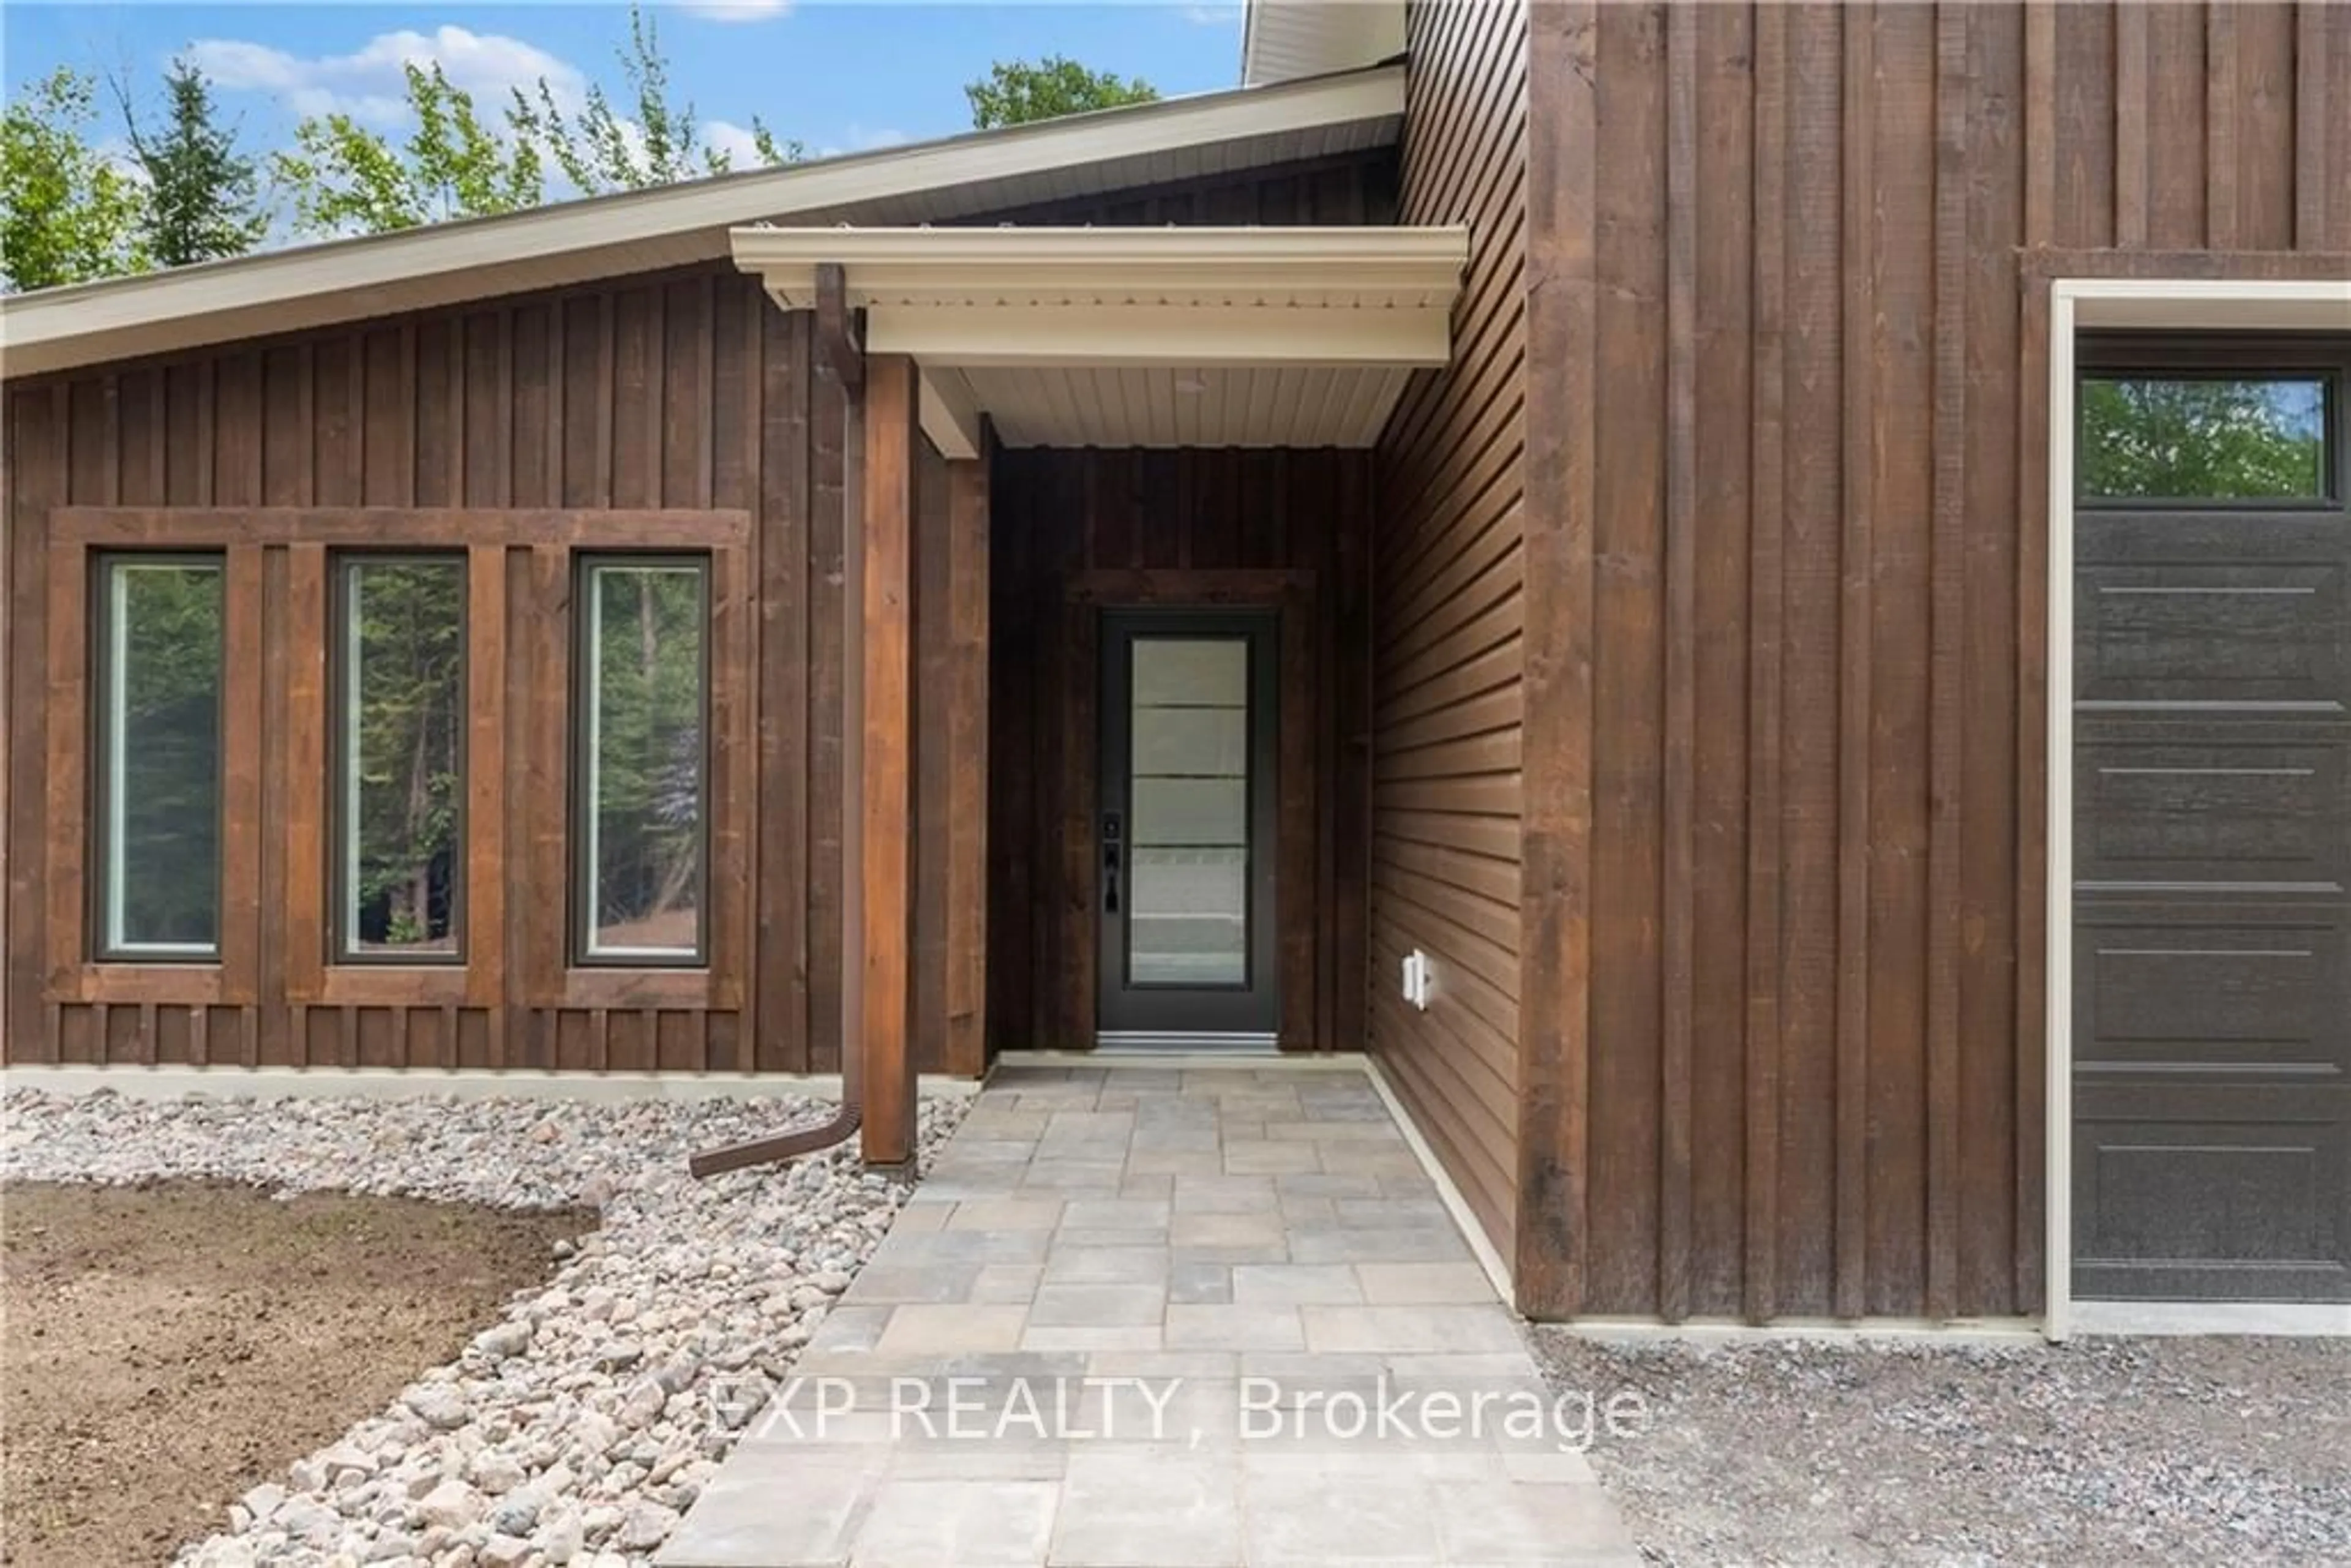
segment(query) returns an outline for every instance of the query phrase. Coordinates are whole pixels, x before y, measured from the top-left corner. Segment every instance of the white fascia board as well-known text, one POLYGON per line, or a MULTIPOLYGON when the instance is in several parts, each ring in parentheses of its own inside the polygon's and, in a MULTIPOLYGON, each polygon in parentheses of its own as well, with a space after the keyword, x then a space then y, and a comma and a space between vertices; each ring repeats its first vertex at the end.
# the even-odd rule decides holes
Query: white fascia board
POLYGON ((242 335, 261 310, 337 295, 353 298, 350 318, 376 313, 365 306, 368 292, 431 277, 446 280, 448 299, 468 298, 483 290, 467 275, 570 255, 626 252, 630 246, 773 218, 1242 140, 1397 117, 1405 108, 1401 67, 1264 88, 1241 89, 1102 111, 808 164, 729 174, 653 190, 569 202, 522 213, 315 245, 147 275, 38 291, 0 302, 0 374, 22 375, 242 335), (215 315, 235 322, 236 329, 206 334, 200 320, 215 315))
POLYGON ((955 228, 737 228, 729 236, 737 267, 760 276, 768 292, 788 310, 813 307, 817 267, 827 262, 843 267, 851 305, 872 308, 906 305, 1316 303, 1449 305, 1468 262, 1468 233, 1460 225, 1420 227, 955 228))
POLYGON ((950 460, 971 460, 983 455, 983 413, 965 378, 954 369, 925 365, 919 372, 919 424, 941 455, 950 460))
POLYGON ((875 308, 867 313, 865 346, 870 353, 905 353, 930 366, 977 368, 1163 366, 1199 368, 1298 365, 1404 369, 1444 366, 1449 359, 1448 311, 1443 304, 1406 309, 1273 306, 1221 307, 1018 306, 1005 307, 914 306, 875 308))

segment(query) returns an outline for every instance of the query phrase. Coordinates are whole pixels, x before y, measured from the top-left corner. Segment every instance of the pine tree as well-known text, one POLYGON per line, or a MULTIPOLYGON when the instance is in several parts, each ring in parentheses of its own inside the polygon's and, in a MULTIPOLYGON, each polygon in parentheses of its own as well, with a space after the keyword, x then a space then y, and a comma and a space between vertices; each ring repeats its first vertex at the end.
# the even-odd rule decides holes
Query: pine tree
POLYGON ((165 125, 154 132, 142 126, 122 82, 115 87, 135 160, 146 177, 149 193, 140 224, 148 253, 155 266, 170 267, 246 254, 260 242, 267 229, 267 217, 258 208, 255 162, 237 153, 234 131, 217 122, 210 85, 192 62, 175 57, 164 81, 170 107, 165 125))

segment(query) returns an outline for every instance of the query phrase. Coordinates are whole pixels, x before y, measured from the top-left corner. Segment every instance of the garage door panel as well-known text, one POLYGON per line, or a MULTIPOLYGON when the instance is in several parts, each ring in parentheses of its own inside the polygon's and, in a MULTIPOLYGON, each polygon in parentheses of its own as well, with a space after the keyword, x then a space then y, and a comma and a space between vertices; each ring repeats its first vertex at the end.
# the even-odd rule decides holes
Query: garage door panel
MULTIPOLYGON (((2167 537, 2139 543, 2169 558, 2159 560, 2084 564, 2077 578, 2077 697, 2087 705, 2292 706, 2337 713, 2351 711, 2351 572, 2340 537, 2325 540, 2329 558, 2255 563, 2238 559, 2196 560, 2167 537)), ((2110 532, 2126 526, 2106 518, 2110 532)))
POLYGON ((2351 1105, 2344 1090, 2235 1089, 2186 1092, 2167 1085, 2141 1085, 2077 1091, 2074 1162, 2075 1289, 2082 1294, 2291 1301, 2351 1301, 2351 1105))
POLYGON ((2085 336, 2076 406, 2076 506, 2072 516, 2071 844, 2053 872, 2071 890, 2069 995, 2074 1291, 2083 1299, 2343 1302, 2351 1333, 2351 510, 2350 334, 2085 336))
POLYGON ((2103 886, 2210 884, 2339 893, 2351 879, 2351 838, 2343 828, 2351 812, 2351 736, 2304 740, 2237 738, 2213 725, 2200 742, 2185 742, 2168 735, 2138 739, 2088 736, 2077 746, 2075 772, 2076 878, 2090 892, 2103 886))
POLYGON ((2080 993, 2074 1059, 2083 1074, 2139 1073, 2245 1076, 2302 1082, 2335 1076, 2351 1082, 2351 915, 2340 906, 2289 911, 2264 905, 2221 905, 2185 911, 2170 904, 2083 908, 2075 922, 2074 982, 2080 993))

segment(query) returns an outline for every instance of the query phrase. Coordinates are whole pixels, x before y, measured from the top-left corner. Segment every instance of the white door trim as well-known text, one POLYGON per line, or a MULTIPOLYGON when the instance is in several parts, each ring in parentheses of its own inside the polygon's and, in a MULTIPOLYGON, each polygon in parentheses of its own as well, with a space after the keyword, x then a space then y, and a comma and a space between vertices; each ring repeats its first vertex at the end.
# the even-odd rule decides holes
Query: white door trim
MULTIPOLYGON (((2067 277, 2050 283, 2048 568, 2046 1057, 2046 1336, 2055 1341, 2117 1321, 2144 1321, 2072 1297, 2072 1145, 2073 759, 2075 364, 2078 332, 2087 329, 2351 330, 2351 279, 2290 281, 2163 280, 2067 277)), ((2215 1303, 2209 1312, 2185 1303, 2168 1315, 2176 1324, 2203 1323, 2202 1333, 2244 1332, 2245 1312, 2236 1305, 2215 1303)), ((2351 1333, 2351 1312, 2336 1332, 2351 1333)))

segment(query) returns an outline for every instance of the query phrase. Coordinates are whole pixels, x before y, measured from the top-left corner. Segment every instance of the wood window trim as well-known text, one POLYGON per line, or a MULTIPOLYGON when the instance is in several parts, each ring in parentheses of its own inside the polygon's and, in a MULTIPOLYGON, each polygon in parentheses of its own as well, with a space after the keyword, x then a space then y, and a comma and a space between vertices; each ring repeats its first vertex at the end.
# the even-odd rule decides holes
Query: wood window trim
POLYGON ((740 1010, 748 991, 757 738, 753 727, 751 513, 738 509, 559 509, 62 507, 48 512, 47 645, 51 690, 47 751, 44 1003, 488 1009, 495 1036, 516 1009, 740 1010), (706 967, 571 967, 567 918, 549 898, 507 899, 507 887, 562 888, 567 872, 564 812, 536 810, 531 800, 569 798, 569 560, 573 553, 705 552, 710 560, 710 864, 706 967), (328 963, 330 559, 344 549, 467 555, 467 953, 463 964, 328 963), (91 557, 112 549, 220 553, 225 562, 222 919, 217 962, 96 959, 87 914, 91 557), (271 681, 265 635, 283 641, 283 758, 265 758, 261 729, 271 681), (270 572, 281 570, 283 629, 265 632, 270 572), (265 923, 283 951, 265 951, 265 923))
POLYGON ((133 954, 115 960, 100 957, 91 919, 87 875, 91 839, 91 700, 94 674, 92 575, 100 556, 118 547, 53 535, 48 556, 47 655, 50 687, 46 812, 47 967, 44 999, 51 1002, 165 1001, 235 1006, 256 1001, 258 992, 262 661, 256 652, 263 590, 260 549, 180 537, 148 547, 221 555, 223 566, 223 625, 220 912, 216 956, 191 961, 157 961, 133 954))
MULTIPOLYGON (((521 998, 527 1006, 580 1009, 670 1009, 718 1011, 740 1009, 747 991, 748 944, 754 918, 749 860, 757 838, 745 820, 758 803, 750 676, 753 575, 747 547, 708 546, 709 757, 706 763, 707 858, 705 962, 697 966, 575 963, 570 899, 562 899, 550 922, 544 907, 524 912, 538 923, 531 937, 516 950, 525 978, 521 998)), ((576 748, 571 738, 574 562, 572 549, 544 544, 533 548, 530 593, 541 633, 531 645, 529 737, 532 798, 573 801, 576 748)), ((530 841, 518 852, 527 861, 531 886, 569 888, 574 864, 568 810, 536 813, 530 841)), ((629 547, 598 539, 581 546, 579 554, 626 554, 629 547)), ((694 548, 674 539, 645 552, 677 556, 694 548)))

